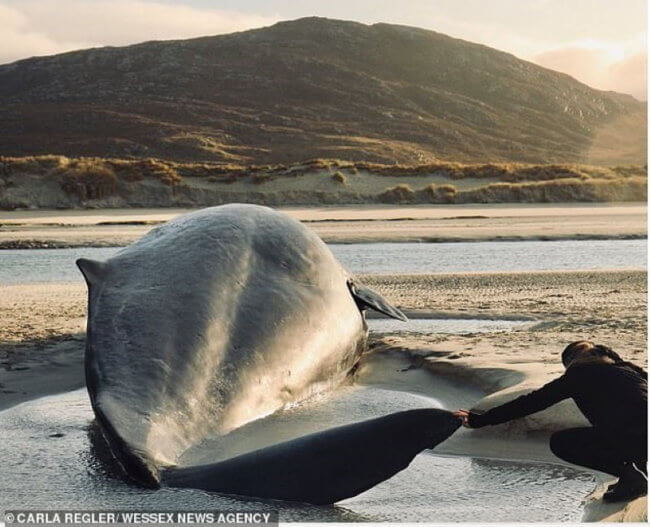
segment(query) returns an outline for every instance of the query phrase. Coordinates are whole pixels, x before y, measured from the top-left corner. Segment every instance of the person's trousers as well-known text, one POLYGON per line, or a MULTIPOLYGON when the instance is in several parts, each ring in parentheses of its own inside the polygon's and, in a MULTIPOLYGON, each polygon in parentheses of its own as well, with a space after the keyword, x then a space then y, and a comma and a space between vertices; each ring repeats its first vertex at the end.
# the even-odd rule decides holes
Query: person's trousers
POLYGON ((570 463, 608 473, 615 476, 620 477, 624 463, 634 462, 638 468, 646 472, 647 455, 647 433, 627 433, 623 431, 617 434, 603 433, 592 427, 583 427, 564 430, 554 433, 550 440, 550 447, 553 453, 560 458, 570 463))

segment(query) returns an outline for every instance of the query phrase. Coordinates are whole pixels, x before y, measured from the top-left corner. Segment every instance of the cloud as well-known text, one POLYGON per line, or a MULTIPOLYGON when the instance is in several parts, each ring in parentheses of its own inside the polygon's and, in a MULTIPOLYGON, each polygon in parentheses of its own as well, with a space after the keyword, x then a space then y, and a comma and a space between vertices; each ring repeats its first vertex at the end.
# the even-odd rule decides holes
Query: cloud
POLYGON ((636 38, 626 43, 615 43, 599 41, 582 41, 538 54, 532 58, 533 61, 545 67, 566 73, 592 87, 604 90, 611 90, 630 94, 641 100, 647 100, 647 51, 645 45, 645 35, 640 35, 636 38))
POLYGON ((46 55, 77 49, 108 45, 126 45, 148 40, 179 39, 227 33, 268 25, 278 21, 279 17, 254 15, 238 12, 169 4, 145 0, 98 0, 90 2, 86 0, 25 0, 14 2, 0 0, 0 63, 5 63, 35 55, 46 55))
POLYGON ((57 53, 71 49, 77 49, 81 47, 88 47, 87 43, 79 42, 72 42, 65 40, 59 41, 36 29, 31 25, 27 16, 17 9, 0 4, 0 63, 6 62, 34 55, 43 55, 57 53))

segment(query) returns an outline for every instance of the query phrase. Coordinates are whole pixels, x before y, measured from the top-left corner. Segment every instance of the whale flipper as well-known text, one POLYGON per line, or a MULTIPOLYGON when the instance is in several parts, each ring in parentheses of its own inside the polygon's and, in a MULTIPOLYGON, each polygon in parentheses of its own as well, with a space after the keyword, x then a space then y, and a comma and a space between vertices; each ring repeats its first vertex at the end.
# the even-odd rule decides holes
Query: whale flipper
POLYGON ((351 293, 360 309, 370 308, 386 315, 392 318, 404 321, 408 320, 406 316, 399 310, 390 304, 380 295, 356 280, 349 279, 348 284, 351 293))
POLYGON ((460 427, 460 421, 447 411, 435 409, 415 409, 391 414, 378 418, 330 429, 298 438, 212 464, 168 469, 162 472, 162 484, 173 487, 186 487, 221 493, 263 498, 305 502, 320 505, 330 504, 360 494, 408 467, 416 455, 424 449, 433 448, 453 434, 460 427))

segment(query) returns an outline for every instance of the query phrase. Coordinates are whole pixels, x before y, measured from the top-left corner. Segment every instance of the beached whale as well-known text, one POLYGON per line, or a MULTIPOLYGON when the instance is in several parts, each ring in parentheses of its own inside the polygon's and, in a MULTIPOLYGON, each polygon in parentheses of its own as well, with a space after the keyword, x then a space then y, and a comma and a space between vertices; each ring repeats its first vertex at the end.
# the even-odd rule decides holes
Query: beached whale
MULTIPOLYGON (((308 436, 248 457, 195 469, 174 468, 181 453, 208 435, 224 433, 338 384, 353 370, 366 343, 367 328, 362 311, 369 307, 400 320, 405 315, 349 275, 316 234, 286 215, 262 206, 234 204, 200 210, 177 218, 153 230, 103 263, 80 258, 77 263, 87 282, 89 293, 85 372, 90 401, 106 442, 128 476, 142 485, 156 487, 163 483, 248 495, 306 500, 302 487, 310 482, 296 475, 293 494, 277 481, 278 494, 241 483, 256 464, 293 456, 302 463, 311 458, 311 472, 323 470, 345 446, 340 439, 347 437, 354 449, 360 448, 359 438, 371 439, 376 429, 388 446, 392 432, 398 437, 414 435, 403 443, 409 461, 421 450, 445 439, 459 424, 448 412, 436 411, 415 427, 416 414, 354 425, 344 433, 339 428, 324 433, 321 439, 308 436), (240 466, 242 475, 235 484, 231 476, 240 466)), ((355 464, 353 480, 343 485, 344 474, 313 501, 327 504, 365 490, 368 481, 378 482, 391 476, 402 464, 375 459, 355 464)))

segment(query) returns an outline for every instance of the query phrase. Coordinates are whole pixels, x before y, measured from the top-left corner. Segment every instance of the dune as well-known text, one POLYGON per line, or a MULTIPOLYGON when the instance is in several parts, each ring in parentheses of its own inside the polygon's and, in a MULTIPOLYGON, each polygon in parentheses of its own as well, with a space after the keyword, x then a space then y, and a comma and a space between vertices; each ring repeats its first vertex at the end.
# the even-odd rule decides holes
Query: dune
POLYGON ((51 155, 31 157, 0 157, 0 209, 11 210, 37 208, 47 209, 104 208, 203 207, 233 202, 244 202, 273 206, 382 204, 403 205, 423 204, 514 203, 597 203, 643 201, 647 198, 647 169, 638 165, 608 167, 573 164, 536 164, 506 163, 464 164, 453 162, 440 162, 424 164, 385 164, 345 161, 337 159, 318 159, 290 164, 264 165, 230 165, 203 163, 185 163, 156 159, 71 158, 51 155))

